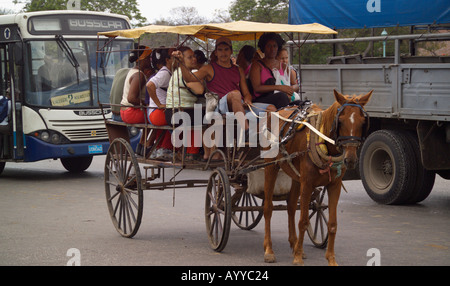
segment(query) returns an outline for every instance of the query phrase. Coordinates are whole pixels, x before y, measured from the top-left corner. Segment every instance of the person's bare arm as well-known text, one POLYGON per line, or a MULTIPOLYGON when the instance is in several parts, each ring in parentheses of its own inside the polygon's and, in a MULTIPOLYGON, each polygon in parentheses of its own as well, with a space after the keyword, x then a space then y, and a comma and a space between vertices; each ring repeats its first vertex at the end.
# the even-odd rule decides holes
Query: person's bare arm
POLYGON ((252 95, 249 90, 248 87, 246 79, 244 70, 243 69, 239 67, 240 75, 240 84, 241 94, 242 94, 244 99, 244 103, 249 104, 249 106, 252 102, 252 95))
POLYGON ((149 81, 146 86, 148 92, 150 97, 155 103, 158 107, 159 108, 165 108, 165 105, 160 102, 156 94, 156 85, 151 81, 149 81))
POLYGON ((128 102, 134 105, 140 105, 142 101, 140 97, 140 92, 142 88, 145 84, 145 76, 140 72, 139 72, 135 74, 130 78, 130 87, 129 92, 127 98, 128 102))
POLYGON ((294 69, 290 69, 290 82, 292 83, 290 83, 294 91, 297 92, 299 91, 299 84, 297 78, 297 74, 295 70, 294 69))
POLYGON ((261 94, 268 93, 274 91, 280 91, 285 93, 289 95, 293 95, 293 89, 291 86, 285 85, 267 85, 261 84, 261 70, 262 68, 260 64, 252 64, 252 66, 250 72, 250 78, 253 88, 254 92, 257 93, 261 94))
POLYGON ((181 68, 183 79, 184 79, 186 83, 193 82, 199 82, 205 79, 209 81, 213 78, 214 72, 212 66, 208 64, 201 67, 197 72, 193 73, 183 64, 184 60, 183 59, 183 54, 179 51, 177 51, 172 54, 179 62, 179 65, 181 68))

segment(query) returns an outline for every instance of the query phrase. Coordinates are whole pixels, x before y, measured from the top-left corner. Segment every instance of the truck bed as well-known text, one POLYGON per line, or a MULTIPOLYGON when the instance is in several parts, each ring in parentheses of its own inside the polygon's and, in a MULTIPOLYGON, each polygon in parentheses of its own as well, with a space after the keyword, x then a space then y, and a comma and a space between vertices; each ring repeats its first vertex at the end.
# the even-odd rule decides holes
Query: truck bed
POLYGON ((374 89, 374 94, 366 108, 370 115, 376 117, 441 121, 450 121, 450 57, 400 57, 396 61, 395 57, 377 58, 363 58, 357 55, 330 58, 327 65, 301 65, 301 75, 302 89, 304 97, 320 104, 324 107, 331 105, 334 101, 331 90, 336 89, 345 94, 362 94, 374 89))

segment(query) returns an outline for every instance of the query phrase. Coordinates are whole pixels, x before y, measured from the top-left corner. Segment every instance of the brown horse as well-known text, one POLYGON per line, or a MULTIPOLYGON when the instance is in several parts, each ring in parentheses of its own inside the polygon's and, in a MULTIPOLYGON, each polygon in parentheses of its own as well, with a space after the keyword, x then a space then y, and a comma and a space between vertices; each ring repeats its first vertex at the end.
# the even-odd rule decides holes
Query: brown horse
MULTIPOLYGON (((297 157, 293 158, 290 162, 284 161, 265 167, 265 184, 264 189, 265 197, 264 206, 265 228, 264 248, 265 252, 265 262, 275 262, 275 256, 272 248, 271 233, 271 219, 273 208, 272 200, 276 178, 280 168, 293 179, 287 203, 288 213, 289 242, 294 254, 294 264, 303 266, 303 244, 304 234, 309 224, 309 206, 312 194, 316 187, 325 186, 328 192, 329 208, 329 214, 328 229, 329 237, 326 255, 329 265, 337 265, 335 258, 334 245, 337 228, 337 221, 336 212, 342 184, 342 179, 347 168, 355 168, 358 160, 357 155, 357 150, 363 139, 368 123, 368 117, 363 107, 370 99, 372 91, 365 95, 349 97, 334 90, 334 94, 336 101, 332 106, 321 113, 323 134, 330 138, 335 138, 336 145, 325 142, 328 151, 329 161, 321 160, 324 165, 320 166, 311 154, 314 147, 310 147, 310 138, 315 135, 307 128, 296 132, 286 144, 284 149, 289 154, 299 152, 297 157), (298 238, 295 228, 295 213, 300 196, 300 207, 299 234, 298 238), (343 159, 343 166, 337 169, 331 167, 333 155, 343 159)), ((286 109, 278 112, 282 117, 288 118, 293 111, 286 109)), ((266 163, 286 156, 286 152, 280 152, 276 158, 266 159, 266 163)), ((286 131, 287 127, 282 127, 284 122, 280 119, 280 134, 286 131)), ((313 104, 312 108, 315 113, 323 111, 317 106, 313 104)))

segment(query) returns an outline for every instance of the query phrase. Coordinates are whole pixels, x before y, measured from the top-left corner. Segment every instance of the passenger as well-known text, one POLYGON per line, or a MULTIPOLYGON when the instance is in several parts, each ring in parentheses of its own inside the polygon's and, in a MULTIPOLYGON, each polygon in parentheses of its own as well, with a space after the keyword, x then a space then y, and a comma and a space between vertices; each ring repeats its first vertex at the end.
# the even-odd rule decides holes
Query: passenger
POLYGON ((151 51, 148 47, 143 48, 138 51, 140 55, 134 68, 130 69, 125 80, 121 105, 125 106, 121 108, 120 113, 122 120, 126 123, 133 124, 146 123, 146 111, 140 107, 136 107, 144 104, 145 94, 145 85, 147 81, 148 74, 144 73, 151 67, 151 63, 150 59, 151 51))
POLYGON ((0 96, 0 158, 3 158, 3 155, 8 147, 4 147, 8 145, 8 136, 10 129, 11 131, 9 124, 10 124, 9 119, 9 117, 11 113, 11 98, 9 93, 9 87, 6 91, 6 92, 5 96, 1 95, 0 96))
POLYGON ((9 116, 11 112, 11 99, 9 93, 9 87, 6 91, 6 96, 0 95, 0 125, 5 126, 9 124, 9 116))
MULTIPOLYGON (((122 68, 117 71, 114 77, 110 93, 110 100, 112 112, 112 118, 114 121, 123 122, 123 121, 120 115, 120 104, 122 99, 124 86, 125 84, 125 80, 129 72, 130 68, 122 68)), ((140 49, 144 50, 146 46, 136 46, 136 49, 131 51, 129 57, 128 61, 131 63, 135 63, 138 59, 140 55, 138 54, 140 49)), ((148 71, 143 71, 148 77, 154 74, 154 70, 150 66, 148 71)))
POLYGON ((123 95, 123 91, 125 83, 125 80, 130 70, 130 68, 122 68, 117 71, 114 77, 110 93, 110 99, 112 114, 112 118, 114 121, 123 122, 123 121, 120 115, 120 106, 119 106, 122 100, 123 95))
POLYGON ((194 53, 194 55, 196 59, 196 65, 195 69, 201 69, 199 68, 206 64, 208 60, 207 59, 204 53, 200 50, 195 50, 194 53))
MULTIPOLYGON (((198 102, 198 97, 203 95, 205 89, 202 83, 198 82, 194 82, 186 83, 183 78, 181 67, 178 67, 175 71, 170 81, 167 93, 165 116, 167 122, 170 124, 173 114, 173 108, 179 108, 190 116, 191 122, 191 126, 194 126, 195 121, 194 118, 194 104, 198 102)), ((192 50, 188 47, 179 47, 177 50, 183 53, 183 62, 180 64, 191 70, 200 68, 197 62, 197 58, 192 50)), ((199 159, 200 143, 195 145, 195 138, 201 138, 201 134, 199 134, 193 130, 191 132, 191 140, 190 145, 186 149, 187 157, 186 155, 186 160, 190 161, 199 159)), ((179 109, 175 109, 176 113, 179 109)), ((203 119, 203 112, 201 117, 203 119)))
POLYGON ((239 67, 243 69, 246 76, 247 77, 248 77, 251 65, 256 52, 256 49, 252 46, 248 45, 244 45, 241 49, 238 54, 236 62, 239 67))
MULTIPOLYGON (((219 97, 219 102, 216 110, 222 114, 225 114, 230 111, 237 113, 242 112, 244 115, 246 112, 245 105, 251 105, 255 108, 257 112, 271 111, 275 110, 273 105, 261 103, 257 104, 252 104, 252 96, 249 91, 247 85, 244 72, 242 69, 232 63, 231 59, 232 51, 232 45, 231 40, 225 37, 222 37, 216 40, 215 50, 211 56, 211 62, 203 66, 196 72, 192 75, 187 69, 182 67, 183 78, 188 82, 193 82, 206 80, 208 90, 217 93, 219 97)), ((249 123, 245 120, 238 120, 242 129, 248 133, 249 123)), ((176 52, 177 57, 182 58, 183 54, 176 52)))
POLYGON ((277 60, 281 61, 280 62, 280 66, 279 70, 281 77, 283 77, 289 79, 290 85, 294 88, 294 92, 298 93, 299 91, 299 80, 297 71, 290 65, 289 60, 289 53, 287 49, 286 48, 282 48, 282 49, 278 51, 277 60))
MULTIPOLYGON (((150 98, 148 119, 150 124, 157 126, 164 126, 169 125, 165 118, 165 114, 164 110, 166 107, 167 92, 172 74, 172 57, 171 55, 174 49, 160 48, 152 52, 152 63, 153 67, 159 70, 147 83, 147 90, 150 98)), ((157 130, 155 139, 163 136, 162 140, 158 145, 150 158, 155 159, 168 160, 172 160, 172 152, 173 146, 171 142, 171 136, 169 131, 165 130, 157 130)))
POLYGON ((265 33, 259 38, 258 46, 265 55, 263 59, 252 65, 250 72, 250 78, 254 92, 255 102, 273 104, 278 109, 287 106, 290 102, 291 97, 294 91, 290 85, 276 85, 276 80, 272 71, 272 70, 280 67, 280 62, 276 58, 279 49, 281 49, 284 41, 277 33, 265 33))
MULTIPOLYGON (((138 106, 144 105, 145 93, 145 84, 149 75, 148 73, 151 69, 151 63, 150 59, 151 51, 148 47, 141 47, 135 51, 139 56, 134 67, 130 69, 126 77, 124 85, 121 103, 120 115, 123 122, 130 124, 138 124, 146 122, 146 109, 138 106)), ((141 136, 140 141, 135 152, 140 153, 145 143, 145 136, 141 136)))
POLYGON ((42 91, 49 91, 53 89, 52 84, 52 73, 51 71, 54 65, 53 66, 53 61, 51 57, 45 54, 44 59, 44 63, 43 65, 39 67, 38 71, 37 84, 37 90, 42 91))
POLYGON ((249 45, 244 45, 241 49, 238 54, 236 62, 238 66, 244 70, 244 72, 246 79, 247 84, 250 94, 254 94, 253 88, 251 82, 249 78, 250 69, 253 61, 255 61, 255 60, 259 54, 257 53, 255 48, 249 45))

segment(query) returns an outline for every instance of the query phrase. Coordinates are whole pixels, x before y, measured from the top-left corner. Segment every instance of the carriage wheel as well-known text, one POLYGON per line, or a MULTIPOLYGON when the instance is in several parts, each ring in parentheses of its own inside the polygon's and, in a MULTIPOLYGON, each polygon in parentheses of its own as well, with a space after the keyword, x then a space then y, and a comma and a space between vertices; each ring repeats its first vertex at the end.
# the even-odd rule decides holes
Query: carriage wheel
POLYGON ((324 248, 327 246, 328 238, 328 216, 326 210, 329 208, 324 199, 326 196, 327 191, 325 187, 319 187, 321 188, 316 188, 311 199, 309 214, 309 219, 310 223, 307 229, 308 236, 309 236, 313 244, 318 248, 324 248))
POLYGON ((230 186, 228 176, 223 168, 217 168, 212 173, 209 179, 206 196, 205 205, 205 215, 206 227, 211 246, 215 251, 220 252, 225 248, 228 239, 231 223, 231 201, 230 186))
POLYGON ((259 199, 255 196, 246 192, 239 193, 241 194, 236 193, 237 196, 239 196, 234 206, 238 208, 244 208, 244 210, 237 210, 232 212, 232 218, 235 224, 240 228, 244 230, 251 230, 259 223, 263 216, 263 211, 262 207, 263 203, 258 202, 259 199), (260 210, 254 210, 255 207, 261 207, 260 210), (253 208, 246 211, 245 208, 253 208))
POLYGON ((137 160, 133 150, 128 142, 121 138, 114 140, 109 149, 106 157, 104 175, 106 198, 109 211, 112 221, 117 231, 124 237, 131 238, 137 233, 141 222, 143 210, 143 195, 141 175, 137 160))

